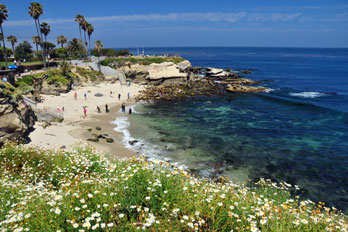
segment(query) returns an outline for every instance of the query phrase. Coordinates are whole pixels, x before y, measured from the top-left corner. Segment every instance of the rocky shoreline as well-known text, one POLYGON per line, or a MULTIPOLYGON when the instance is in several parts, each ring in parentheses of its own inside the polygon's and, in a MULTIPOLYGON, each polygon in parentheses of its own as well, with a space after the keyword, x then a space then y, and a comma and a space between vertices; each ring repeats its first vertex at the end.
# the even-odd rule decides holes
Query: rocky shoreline
POLYGON ((178 63, 172 62, 153 63, 146 65, 139 63, 124 62, 122 63, 116 62, 109 65, 111 67, 117 67, 118 70, 123 72, 129 82, 148 86, 139 96, 135 99, 139 101, 164 100, 171 100, 187 98, 198 96, 224 95, 228 92, 237 93, 248 93, 263 92, 268 89, 264 87, 254 87, 261 83, 242 77, 241 74, 251 74, 253 70, 242 70, 239 72, 235 72, 227 69, 223 69, 207 67, 193 67, 189 60, 184 60, 178 63))

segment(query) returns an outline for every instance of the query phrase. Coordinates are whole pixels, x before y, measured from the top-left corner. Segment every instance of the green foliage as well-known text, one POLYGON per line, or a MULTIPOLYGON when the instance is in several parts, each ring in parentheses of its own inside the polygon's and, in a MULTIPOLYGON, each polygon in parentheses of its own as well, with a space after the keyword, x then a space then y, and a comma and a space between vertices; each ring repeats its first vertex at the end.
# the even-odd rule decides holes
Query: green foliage
MULTIPOLYGON (((116 56, 128 56, 132 55, 128 49, 121 50, 117 50, 109 48, 102 48, 100 54, 102 56, 111 56, 109 57, 116 56)), ((91 54, 95 56, 99 56, 98 51, 95 49, 94 48, 91 52, 91 54)))
POLYGON ((27 60, 32 57, 32 47, 28 41, 23 41, 23 43, 20 43, 15 49, 14 55, 15 59, 20 60, 26 59, 27 60))
POLYGON ((4 82, 1 78, 0 81, 0 96, 2 92, 4 94, 8 96, 9 96, 13 95, 16 91, 16 89, 8 82, 4 82))
POLYGON ((29 85, 33 85, 34 83, 34 79, 33 75, 26 75, 28 76, 23 76, 22 78, 17 80, 16 83, 17 84, 20 86, 29 85))
POLYGON ((70 77, 68 75, 71 71, 71 67, 72 67, 70 63, 68 61, 64 60, 60 62, 59 67, 61 74, 66 77, 70 77))
POLYGON ((56 45, 50 42, 43 42, 42 45, 44 49, 46 51, 46 55, 48 53, 50 53, 50 51, 56 47, 56 45))
POLYGON ((158 63, 157 64, 165 62, 172 62, 176 64, 182 61, 184 61, 184 59, 180 57, 143 57, 139 58, 133 57, 129 57, 127 58, 108 58, 100 62, 101 65, 107 66, 112 63, 115 62, 119 63, 119 64, 123 62, 130 62, 133 64, 140 63, 138 64, 147 65, 154 63, 158 63))
POLYGON ((49 76, 46 81, 47 81, 48 84, 53 85, 59 85, 57 86, 63 85, 67 85, 71 82, 67 79, 67 77, 63 75, 51 75, 53 76, 49 76))
POLYGON ((68 49, 64 47, 60 47, 62 48, 53 49, 50 53, 51 58, 66 58, 68 55, 68 49))
MULTIPOLYGON (((0 59, 3 60, 5 59, 3 47, 0 47, 0 59)), ((8 58, 9 57, 13 54, 12 49, 8 48, 6 48, 6 53, 8 58)))
POLYGON ((74 56, 81 57, 86 55, 87 53, 86 49, 85 48, 82 43, 82 41, 76 38, 73 38, 72 40, 68 42, 68 52, 69 56, 74 56))
POLYGON ((87 80, 94 81, 98 80, 102 80, 104 79, 104 75, 103 74, 98 72, 91 69, 87 69, 79 67, 76 67, 76 71, 80 76, 85 78, 87 80))
POLYGON ((185 171, 167 163, 157 160, 149 161, 142 157, 134 159, 110 161, 87 147, 80 147, 70 151, 63 150, 45 151, 11 144, 7 144, 0 152, 0 229, 7 231, 20 230, 41 231, 43 227, 47 231, 76 231, 80 230, 111 231, 274 231, 345 231, 348 225, 347 217, 334 209, 325 207, 323 203, 316 205, 309 200, 301 201, 290 196, 291 186, 285 183, 278 184, 262 179, 248 187, 242 184, 234 184, 221 177, 219 182, 194 177, 185 171))

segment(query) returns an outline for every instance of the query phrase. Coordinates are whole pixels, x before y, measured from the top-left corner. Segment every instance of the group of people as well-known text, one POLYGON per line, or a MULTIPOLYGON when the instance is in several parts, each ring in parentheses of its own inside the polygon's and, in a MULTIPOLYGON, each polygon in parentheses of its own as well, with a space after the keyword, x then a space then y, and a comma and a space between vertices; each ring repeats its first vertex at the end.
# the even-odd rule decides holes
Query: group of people
MULTIPOLYGON (((122 103, 121 108, 123 113, 126 113, 126 108, 125 103, 122 103)), ((108 104, 105 104, 105 111, 106 113, 110 112, 108 104)), ((88 116, 87 115, 87 110, 85 106, 83 108, 84 113, 84 117, 88 116)), ((101 110, 99 106, 96 106, 98 114, 99 113, 101 113, 101 110)), ((74 99, 77 100, 77 92, 75 92, 74 95, 74 99)), ((132 114, 132 109, 130 106, 128 112, 130 114, 132 114)), ((128 91, 127 97, 129 101, 130 98, 130 93, 128 91)), ((84 93, 84 97, 86 101, 87 99, 87 93, 84 93)), ((121 94, 118 94, 118 100, 121 100, 121 94)), ((110 95, 112 98, 113 93, 114 92, 110 91, 110 95)))
MULTIPOLYGON (((125 113, 126 113, 126 107, 124 102, 121 107, 122 112, 125 113)), ((128 110, 129 114, 132 114, 132 109, 133 108, 129 107, 129 112, 128 110)))

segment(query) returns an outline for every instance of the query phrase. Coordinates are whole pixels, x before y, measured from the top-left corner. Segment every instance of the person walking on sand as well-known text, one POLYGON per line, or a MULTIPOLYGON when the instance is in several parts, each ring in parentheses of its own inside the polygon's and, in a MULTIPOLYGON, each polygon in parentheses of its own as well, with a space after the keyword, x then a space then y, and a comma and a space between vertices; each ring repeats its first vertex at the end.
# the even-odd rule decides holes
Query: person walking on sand
POLYGON ((101 111, 99 106, 97 106, 97 110, 99 114, 101 111))
POLYGON ((87 115, 87 112, 86 107, 83 107, 84 111, 84 117, 88 116, 87 115))
POLYGON ((87 94, 85 92, 84 97, 86 101, 87 99, 87 94))
POLYGON ((121 96, 121 94, 118 94, 118 100, 120 100, 121 96))
POLYGON ((105 106, 106 113, 110 112, 109 111, 107 103, 105 106))
POLYGON ((130 95, 129 91, 127 95, 129 101, 130 98, 130 95))
POLYGON ((75 92, 74 95, 75 100, 77 100, 77 92, 75 92))
POLYGON ((110 91, 110 97, 114 97, 113 96, 112 94, 113 94, 111 90, 110 91))
POLYGON ((121 107, 122 108, 122 112, 125 113, 125 103, 123 103, 121 107))

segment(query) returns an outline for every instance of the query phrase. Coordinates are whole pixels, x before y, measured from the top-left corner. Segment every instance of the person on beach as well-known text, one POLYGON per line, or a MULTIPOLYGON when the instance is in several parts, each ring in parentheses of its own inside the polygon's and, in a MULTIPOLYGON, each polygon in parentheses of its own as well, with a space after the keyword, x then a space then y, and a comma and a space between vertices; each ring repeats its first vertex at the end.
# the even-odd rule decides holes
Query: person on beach
POLYGON ((132 114, 132 109, 133 108, 129 107, 129 114, 132 114))
POLYGON ((99 114, 101 111, 99 106, 97 106, 97 110, 99 114))
POLYGON ((114 97, 113 96, 112 94, 113 94, 111 90, 110 91, 110 97, 114 97))
POLYGON ((87 99, 87 94, 85 92, 84 97, 86 101, 87 99))
POLYGON ((77 92, 75 92, 74 95, 75 100, 77 100, 77 92))
POLYGON ((107 114, 109 111, 108 105, 106 103, 105 108, 107 114))
POLYGON ((85 107, 83 107, 84 111, 84 117, 88 116, 87 115, 87 111, 85 107))
POLYGON ((121 107, 122 108, 122 112, 125 113, 125 103, 123 103, 121 107))
POLYGON ((118 94, 118 100, 120 100, 121 96, 121 94, 118 94))
POLYGON ((129 101, 130 98, 130 95, 129 91, 127 95, 129 101))

